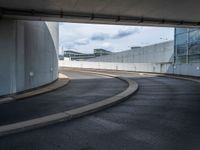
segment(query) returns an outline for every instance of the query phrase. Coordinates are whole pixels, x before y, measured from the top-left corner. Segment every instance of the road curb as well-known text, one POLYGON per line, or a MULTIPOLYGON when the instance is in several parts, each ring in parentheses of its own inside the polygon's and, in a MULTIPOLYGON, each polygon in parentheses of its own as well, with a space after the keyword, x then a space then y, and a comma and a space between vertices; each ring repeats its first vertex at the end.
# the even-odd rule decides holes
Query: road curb
POLYGON ((58 80, 52 83, 45 86, 43 86, 40 88, 20 94, 15 95, 6 97, 4 98, 0 98, 0 104, 3 104, 15 101, 20 100, 31 97, 46 93, 53 91, 62 87, 68 84, 70 80, 69 79, 67 76, 61 73, 59 73, 59 77, 58 80))
MULTIPOLYGON (((119 70, 117 71, 121 71, 129 73, 135 73, 143 75, 150 75, 164 77, 178 79, 182 80, 186 80, 195 82, 200 83, 200 79, 194 78, 196 77, 192 78, 192 76, 187 76, 189 77, 185 76, 178 75, 168 74, 157 73, 149 72, 142 72, 136 71, 138 72, 132 71, 127 71, 119 70)), ((93 72, 94 71, 115 71, 117 70, 113 70, 107 69, 109 70, 99 69, 89 69, 86 71, 87 70, 82 70, 82 72, 87 71, 85 72, 89 71, 93 72)), ((82 68, 69 68, 67 69, 79 71, 78 69, 84 69, 82 68)))
POLYGON ((108 76, 120 79, 128 84, 128 88, 122 92, 114 96, 95 103, 84 106, 78 108, 63 112, 50 115, 38 118, 20 122, 15 123, 6 125, 0 126, 0 136, 4 136, 7 135, 21 132, 42 127, 53 124, 58 123, 64 121, 70 120, 83 116, 99 111, 114 105, 121 102, 125 100, 133 94, 138 90, 138 85, 135 81, 125 78, 119 77, 115 75, 104 73, 92 72, 88 71, 86 72, 92 73, 108 76))
POLYGON ((154 73, 150 73, 144 72, 146 73, 140 72, 142 73, 136 72, 137 73, 144 75, 151 75, 160 77, 171 78, 182 80, 185 80, 195 82, 200 83, 200 79, 198 79, 190 77, 186 77, 184 76, 185 77, 175 75, 163 74, 154 73))
POLYGON ((150 73, 144 72, 146 73, 142 72, 140 73, 138 72, 134 72, 142 75, 150 75, 160 77, 170 78, 174 79, 185 80, 194 82, 199 83, 200 83, 200 79, 197 79, 189 77, 185 77, 174 75, 162 74, 154 73, 150 73))
POLYGON ((200 83, 200 80, 191 78, 190 77, 186 78, 188 77, 183 77, 170 75, 160 75, 158 76, 164 77, 177 79, 184 80, 192 81, 195 82, 200 83))

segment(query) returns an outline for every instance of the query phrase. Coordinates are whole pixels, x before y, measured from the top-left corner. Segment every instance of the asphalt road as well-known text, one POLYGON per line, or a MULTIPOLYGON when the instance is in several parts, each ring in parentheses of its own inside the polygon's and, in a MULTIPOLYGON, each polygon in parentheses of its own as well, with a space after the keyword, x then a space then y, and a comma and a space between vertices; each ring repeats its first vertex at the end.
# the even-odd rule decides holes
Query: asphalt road
POLYGON ((92 115, 91 115, 71 121, 61 123, 43 128, 25 132, 0 138, 0 149, 5 150, 85 150, 200 150, 200 84, 194 82, 160 77, 148 76, 140 76, 136 74, 123 73, 119 73, 116 73, 135 80, 139 83, 140 88, 138 92, 126 101, 120 104, 92 115))
POLYGON ((117 94, 121 92, 126 89, 128 85, 124 82, 118 79, 107 77, 102 76, 95 74, 67 70, 60 71, 70 77, 70 83, 62 88, 55 91, 37 96, 31 97, 23 100, 0 105, 0 125, 3 125, 36 118, 60 112, 69 110, 92 103, 99 101, 117 94))

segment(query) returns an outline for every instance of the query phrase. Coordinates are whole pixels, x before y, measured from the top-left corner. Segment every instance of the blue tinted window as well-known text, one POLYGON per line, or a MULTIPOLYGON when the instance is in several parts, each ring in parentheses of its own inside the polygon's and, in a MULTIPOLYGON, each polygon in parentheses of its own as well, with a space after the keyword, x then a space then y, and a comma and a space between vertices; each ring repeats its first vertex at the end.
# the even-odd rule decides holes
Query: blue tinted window
POLYGON ((199 30, 200 28, 191 28, 190 27, 189 32, 197 30, 199 30))
POLYGON ((186 63, 186 55, 182 56, 178 56, 176 59, 176 63, 181 63, 179 64, 183 63, 186 63))
POLYGON ((190 37, 188 37, 189 39, 190 44, 191 42, 195 42, 200 40, 200 30, 195 30, 191 32, 190 31, 188 36, 190 37))
POLYGON ((200 28, 187 28, 189 29, 183 28, 177 28, 175 31, 175 48, 176 52, 175 55, 175 59, 176 63, 184 63, 188 62, 191 63, 200 62, 200 28))
POLYGON ((196 54, 200 54, 200 43, 198 40, 197 42, 191 43, 189 45, 189 54, 192 55, 196 54))
POLYGON ((177 49, 177 56, 180 56, 188 54, 187 53, 187 45, 186 44, 184 45, 178 45, 176 51, 177 49))
POLYGON ((190 55, 189 58, 189 62, 192 63, 196 63, 200 62, 200 55, 190 55))
POLYGON ((183 34, 176 35, 176 45, 179 45, 187 43, 187 37, 188 39, 187 34, 187 33, 183 34))
POLYGON ((189 30, 186 28, 176 28, 175 32, 177 32, 174 34, 178 34, 185 33, 189 30))

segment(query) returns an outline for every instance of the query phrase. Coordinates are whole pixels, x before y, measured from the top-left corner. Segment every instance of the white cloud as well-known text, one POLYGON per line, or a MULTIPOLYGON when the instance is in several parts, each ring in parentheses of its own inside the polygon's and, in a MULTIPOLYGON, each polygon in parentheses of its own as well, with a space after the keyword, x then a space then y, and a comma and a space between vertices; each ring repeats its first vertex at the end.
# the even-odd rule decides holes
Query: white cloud
POLYGON ((92 35, 91 40, 96 41, 102 41, 106 40, 110 38, 110 35, 106 33, 94 33, 96 34, 92 35))
POLYGON ((102 41, 112 39, 119 39, 135 34, 139 33, 139 29, 137 28, 131 28, 133 29, 129 28, 124 28, 126 29, 120 29, 115 33, 114 34, 108 33, 98 32, 100 33, 94 33, 90 39, 94 41, 102 41))
POLYGON ((139 33, 141 31, 137 28, 127 28, 129 29, 125 29, 119 30, 117 34, 113 35, 112 39, 113 38, 116 39, 120 39, 131 35, 139 33))
POLYGON ((103 44, 102 42, 101 48, 109 50, 113 50, 112 43, 108 42, 104 42, 103 44))
POLYGON ((76 45, 88 45, 90 41, 88 40, 90 39, 84 38, 80 39, 79 39, 73 43, 76 45))

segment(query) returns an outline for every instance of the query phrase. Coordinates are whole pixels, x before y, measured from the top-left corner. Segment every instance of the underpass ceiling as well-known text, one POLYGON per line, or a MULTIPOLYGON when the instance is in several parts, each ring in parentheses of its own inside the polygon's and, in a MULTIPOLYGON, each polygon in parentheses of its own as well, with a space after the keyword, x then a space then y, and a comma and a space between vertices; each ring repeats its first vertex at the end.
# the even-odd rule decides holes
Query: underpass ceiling
POLYGON ((200 1, 196 0, 136 0, 0 0, 0 13, 2 17, 6 17, 23 19, 38 20, 68 21, 71 22, 96 23, 119 24, 126 24, 147 25, 170 26, 198 26, 199 28, 200 22, 200 8, 199 10, 200 1))

